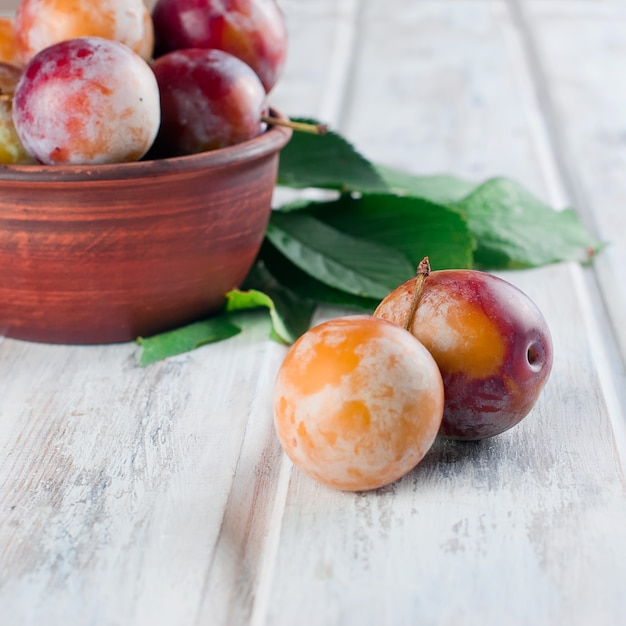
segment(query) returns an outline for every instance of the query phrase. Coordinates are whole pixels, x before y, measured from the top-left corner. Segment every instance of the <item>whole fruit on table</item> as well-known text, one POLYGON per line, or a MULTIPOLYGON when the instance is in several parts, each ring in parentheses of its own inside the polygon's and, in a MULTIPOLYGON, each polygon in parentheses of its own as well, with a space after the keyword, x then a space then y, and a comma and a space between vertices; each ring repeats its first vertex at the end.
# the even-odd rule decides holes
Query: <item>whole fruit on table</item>
POLYGON ((161 103, 161 124, 151 155, 160 157, 177 156, 227 147, 255 137, 263 132, 265 126, 261 118, 267 111, 266 94, 258 77, 248 65, 234 56, 219 50, 187 49, 171 52, 158 58, 152 65, 159 87, 161 103))
POLYGON ((0 62, 0 164, 9 164, 32 163, 33 160, 24 147, 15 129, 12 114, 12 100, 15 89, 21 75, 21 69, 9 63, 0 62))
POLYGON ((274 0, 157 0, 152 12, 155 35, 155 57, 177 49, 194 48, 219 49, 234 55, 248 64, 258 75, 267 93, 275 84, 283 71, 287 48, 287 33, 283 14, 274 0))
POLYGON ((15 25, 16 41, 23 63, 27 63, 38 52, 51 45, 68 39, 91 36, 95 36, 118 41, 126 45, 145 60, 152 58, 154 43, 154 31, 150 13, 143 0, 21 0, 15 15, 15 25))
POLYGON ((433 358, 419 341, 403 328, 372 316, 357 315, 333 319, 314 327, 301 336, 290 348, 279 370, 274 390, 274 422, 279 440, 284 450, 298 468, 323 484, 343 490, 356 491, 374 489, 393 482, 415 467, 430 448, 440 427, 444 402, 441 376, 433 358))
POLYGON ((16 87, 13 102, 13 119, 17 133, 27 151, 43 164, 92 164, 124 162, 137 160, 145 154, 155 139, 160 121, 160 107, 158 85, 152 69, 143 59, 119 42, 95 37, 87 37, 68 40, 53 45, 39 52, 26 67, 16 87))
POLYGON ((409 280, 394 290, 379 304, 374 315, 403 325, 410 315, 411 308, 417 305, 410 326, 411 331, 431 352, 441 371, 445 392, 445 406, 440 435, 459 440, 478 440, 499 434, 519 423, 533 407, 551 371, 553 356, 552 340, 545 318, 528 296, 510 283, 491 274, 470 270, 443 270, 431 272, 425 279, 415 301, 417 277, 409 280))

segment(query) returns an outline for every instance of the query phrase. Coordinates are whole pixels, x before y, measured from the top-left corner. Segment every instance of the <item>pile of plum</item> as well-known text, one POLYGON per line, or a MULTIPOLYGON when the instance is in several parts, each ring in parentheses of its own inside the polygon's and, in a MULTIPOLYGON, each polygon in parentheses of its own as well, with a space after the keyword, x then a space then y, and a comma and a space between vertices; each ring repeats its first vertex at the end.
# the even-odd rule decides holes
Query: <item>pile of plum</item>
POLYGON ((285 452, 298 468, 323 484, 346 491, 360 491, 380 488, 406 475, 425 457, 437 438, 461 441, 476 441, 496 436, 518 425, 532 410, 552 370, 554 344, 544 315, 524 292, 498 276, 474 270, 454 269, 431 272, 427 257, 419 264, 417 276, 396 287, 380 303, 372 315, 352 315, 333 318, 310 329, 291 346, 279 370, 274 391, 274 421, 277 435, 285 452))
POLYGON ((158 0, 150 12, 143 0, 22 0, 13 19, 0 19, 0 163, 85 164, 114 163, 192 154, 233 145, 260 135, 266 127, 267 95, 280 77, 285 61, 287 38, 284 17, 274 0, 158 0))

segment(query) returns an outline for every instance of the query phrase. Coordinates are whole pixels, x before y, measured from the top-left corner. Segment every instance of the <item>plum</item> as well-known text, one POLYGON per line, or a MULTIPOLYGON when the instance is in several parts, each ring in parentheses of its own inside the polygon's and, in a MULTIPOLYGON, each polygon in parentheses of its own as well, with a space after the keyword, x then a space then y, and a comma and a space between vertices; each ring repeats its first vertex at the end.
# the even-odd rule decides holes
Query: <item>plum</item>
POLYGON ((2 62, 17 66, 22 65, 21 56, 17 48, 17 43, 15 30, 14 19, 5 17, 4 18, 0 17, 0 62, 2 62))
POLYGON ((341 490, 354 491, 373 489, 389 484, 407 473, 420 462, 436 438, 442 417, 444 398, 442 379, 433 357, 412 334, 387 321, 366 315, 352 315, 333 319, 318 325, 303 334, 290 348, 280 368, 274 388, 274 425, 283 449, 298 468, 321 483, 341 490))
POLYGON ((258 75, 267 93, 273 87, 282 73, 286 57, 287 33, 283 14, 274 0, 158 0, 153 8, 152 17, 154 26, 155 50, 156 57, 174 50, 191 48, 217 49, 230 53, 248 64, 258 75))
POLYGON ((85 37, 63 41, 42 50, 27 65, 16 86, 13 101, 13 120, 17 133, 28 152, 40 162, 46 164, 91 164, 124 162, 137 160, 145 154, 155 139, 160 121, 160 105, 158 85, 150 66, 139 56, 119 42, 96 37, 85 37))
POLYGON ((440 369, 445 388, 445 405, 440 434, 447 438, 463 440, 479 440, 499 434, 516 425, 530 412, 550 374, 553 358, 553 346, 546 320, 538 308, 525 293, 507 281, 489 273, 473 270, 441 270, 430 273, 416 293, 419 277, 413 278, 402 284, 381 301, 373 315, 404 325, 412 318, 408 324, 411 331, 432 354, 440 369))
POLYGON ((150 13, 143 0, 21 0, 15 16, 15 30, 17 46, 23 63, 27 63, 33 56, 43 49, 55 43, 69 39, 90 36, 95 36, 118 41, 126 45, 145 60, 149 60, 152 56, 154 44, 154 31, 150 13))
POLYGON ((21 164, 35 162, 25 149, 17 133, 13 122, 12 109, 12 101, 14 92, 22 72, 20 68, 10 63, 0 62, 0 164, 21 164))
POLYGON ((177 156, 196 153, 234 145, 257 136, 266 128, 261 118, 267 111, 266 94, 258 77, 248 65, 234 56, 219 50, 186 49, 174 51, 160 57, 153 62, 152 67, 159 86, 162 118, 159 132, 150 155, 154 157, 177 156))

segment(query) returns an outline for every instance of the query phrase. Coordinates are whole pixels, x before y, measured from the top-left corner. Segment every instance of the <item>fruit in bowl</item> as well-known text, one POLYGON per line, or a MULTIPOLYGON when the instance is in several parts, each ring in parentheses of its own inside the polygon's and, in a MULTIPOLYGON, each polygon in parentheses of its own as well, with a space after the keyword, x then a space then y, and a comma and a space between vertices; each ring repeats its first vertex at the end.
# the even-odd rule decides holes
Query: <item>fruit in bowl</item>
POLYGON ((171 51, 189 48, 217 49, 230 53, 248 64, 258 75, 268 93, 281 76, 286 59, 287 35, 283 14, 274 0, 157 0, 152 13, 155 35, 155 57, 171 51))
POLYGON ((247 64, 232 55, 219 50, 195 49, 185 49, 171 52, 160 57, 151 65, 159 87, 161 103, 161 123, 152 154, 177 156, 221 148, 254 138, 263 132, 266 124, 261 120, 267 113, 266 93, 257 75, 247 64))
POLYGON ((138 160, 147 152, 156 137, 160 122, 159 88, 153 72, 145 61, 126 46, 116 41, 95 37, 82 37, 62 41, 45 48, 30 61, 17 83, 13 97, 13 119, 17 133, 28 152, 42 164, 83 164, 112 163, 138 160))
POLYGON ((33 160, 46 164, 88 164, 124 162, 134 160, 173 157, 226 147, 256 137, 266 128, 267 93, 279 77, 286 55, 286 29, 283 16, 274 0, 251 0, 228 2, 214 0, 157 2, 152 15, 142 0, 21 0, 14 21, 8 21, 7 44, 11 40, 25 67, 14 90, 1 92, 6 111, 12 107, 12 121, 20 142, 33 160), (154 23, 159 24, 161 57, 152 60, 154 23), (163 21, 168 15, 174 25, 170 30, 163 21))
POLYGON ((18 135, 13 120, 12 95, 21 76, 23 70, 12 64, 0 61, 0 164, 25 163, 33 162, 32 156, 28 153, 18 135))
POLYGON ((6 63, 17 66, 21 65, 21 57, 18 51, 15 31, 14 18, 0 17, 0 62, 6 63))
POLYGON ((152 57, 154 44, 154 31, 150 13, 143 0, 21 0, 16 13, 14 24, 17 50, 24 64, 44 48, 65 40, 89 36, 93 36, 120 41, 147 61, 152 57))

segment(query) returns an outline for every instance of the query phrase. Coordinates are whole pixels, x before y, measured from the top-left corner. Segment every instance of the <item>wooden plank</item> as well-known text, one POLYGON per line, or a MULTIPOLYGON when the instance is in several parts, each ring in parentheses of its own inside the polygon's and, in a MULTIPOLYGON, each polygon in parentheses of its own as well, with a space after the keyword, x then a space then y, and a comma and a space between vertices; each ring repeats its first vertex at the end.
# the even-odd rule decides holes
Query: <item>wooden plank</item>
POLYGON ((283 77, 269 96, 270 103, 291 116, 316 116, 324 122, 337 125, 353 57, 356 32, 356 22, 359 4, 358 0, 339 0, 333 3, 326 0, 313 3, 304 3, 293 0, 284 0, 280 5, 287 19, 289 38, 289 52, 283 77))
POLYGON ((342 117, 342 129, 357 141, 361 150, 372 159, 422 174, 453 173, 478 182, 492 176, 515 174, 518 180, 538 192, 543 193, 541 159, 537 157, 533 138, 528 134, 526 109, 520 106, 520 99, 525 97, 524 88, 511 72, 509 33, 499 16, 507 13, 502 2, 487 3, 474 0, 456 0, 450 3, 425 0, 418 2, 396 0, 392 8, 381 3, 362 2, 360 24, 359 63, 354 69, 348 91, 349 99, 342 117))
POLYGON ((6 624, 115 623, 189 623, 193 618, 220 531, 234 476, 241 465, 242 443, 259 390, 268 384, 257 373, 275 368, 276 356, 266 348, 266 329, 143 369, 135 365, 133 345, 78 348, 45 346, 6 339, 0 347, 0 380, 4 380, 0 405, 0 602, 6 624))
POLYGON ((623 616, 622 581, 626 571, 626 546, 622 531, 626 516, 624 475, 607 406, 606 394, 595 363, 605 347, 579 340, 586 323, 579 302, 587 295, 576 267, 558 266, 508 277, 525 289, 546 313, 554 334, 557 358, 551 380, 535 410, 520 426, 494 439, 475 444, 439 443, 417 469, 398 483, 373 494, 338 494, 313 484, 296 470, 292 475, 277 553, 276 578, 269 601, 268 624, 291 624, 301 615, 310 616, 310 623, 412 624, 416 614, 426 623, 494 624, 587 624, 594 617, 604 624, 620 624, 623 616), (544 280, 581 287, 565 292, 543 288, 544 280))
POLYGON ((531 55, 542 97, 542 102, 557 160, 571 200, 588 224, 608 246, 595 262, 596 275, 622 352, 626 356, 626 330, 623 323, 626 299, 623 277, 626 271, 626 219, 623 208, 623 200, 626 189, 623 174, 626 162, 623 137, 626 115, 623 105, 626 98, 626 83, 623 78, 626 51, 621 34, 626 23, 626 5, 613 0, 596 3, 550 0, 543 2, 515 2, 517 21, 531 55))
MULTIPOLYGON (((263 601, 267 623, 276 625, 300 622, 330 624, 523 624, 620 624, 623 617, 622 582, 626 573, 626 486, 610 407, 619 419, 620 401, 614 380, 597 364, 611 362, 595 312, 586 305, 589 294, 585 271, 566 263, 545 269, 505 275, 529 293, 545 313, 554 335, 556 360, 551 380, 534 411, 521 425, 500 436, 477 444, 438 443, 422 464, 403 480, 378 492, 358 495, 332 492, 293 470, 285 500, 269 597, 263 601)), ((357 62, 349 89, 351 97, 342 117, 342 128, 370 157, 421 173, 452 172, 476 179, 498 174, 512 176, 546 198, 567 198, 534 93, 535 77, 522 41, 510 41, 517 31, 510 12, 504 3, 397 1, 392 8, 373 2, 361 3, 357 62)))

